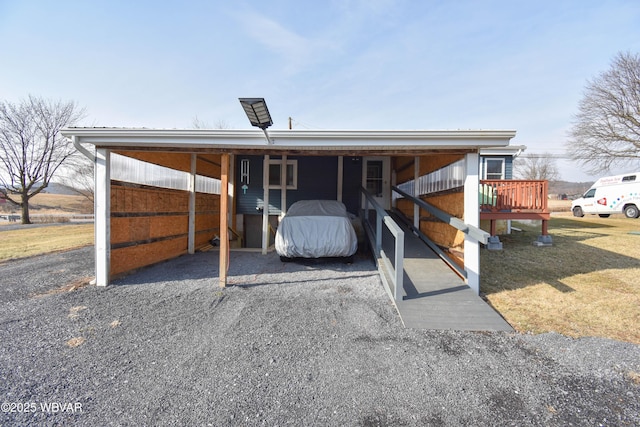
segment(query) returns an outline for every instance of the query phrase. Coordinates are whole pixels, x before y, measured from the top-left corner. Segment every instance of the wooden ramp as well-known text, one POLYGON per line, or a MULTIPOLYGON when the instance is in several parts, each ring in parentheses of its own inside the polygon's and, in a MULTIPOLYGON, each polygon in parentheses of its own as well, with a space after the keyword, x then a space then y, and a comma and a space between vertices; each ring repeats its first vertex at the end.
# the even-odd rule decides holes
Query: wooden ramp
POLYGON ((459 276, 427 246, 401 222, 399 224, 405 231, 404 286, 404 299, 396 304, 404 325, 409 328, 478 331, 513 331, 510 325, 492 308, 469 288, 459 276))

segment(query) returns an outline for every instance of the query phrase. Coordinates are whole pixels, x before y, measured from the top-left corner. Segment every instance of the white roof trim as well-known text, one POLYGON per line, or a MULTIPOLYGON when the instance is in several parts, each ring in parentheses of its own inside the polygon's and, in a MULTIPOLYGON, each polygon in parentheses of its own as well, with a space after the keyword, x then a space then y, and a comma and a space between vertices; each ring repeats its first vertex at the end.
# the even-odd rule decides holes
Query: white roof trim
POLYGON ((510 145, 505 147, 486 147, 480 149, 480 156, 510 156, 517 157, 528 148, 524 145, 511 146, 510 145))
POLYGON ((263 133, 258 130, 233 130, 179 129, 138 129, 116 128, 65 128, 60 132, 67 137, 76 137, 78 142, 102 146, 118 147, 179 148, 219 149, 223 148, 276 150, 286 148, 302 150, 365 148, 377 149, 446 148, 506 147, 517 132, 510 130, 272 130, 268 132, 273 144, 268 144, 263 133))

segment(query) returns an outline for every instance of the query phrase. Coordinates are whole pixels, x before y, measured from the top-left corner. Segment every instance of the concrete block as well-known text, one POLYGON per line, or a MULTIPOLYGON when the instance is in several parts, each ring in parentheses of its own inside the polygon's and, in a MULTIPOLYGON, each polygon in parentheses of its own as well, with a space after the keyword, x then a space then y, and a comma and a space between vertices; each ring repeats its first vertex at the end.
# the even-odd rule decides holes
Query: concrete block
POLYGON ((489 250, 501 250, 503 249, 502 242, 501 243, 498 236, 490 236, 487 243, 486 248, 489 250))
POLYGON ((552 246, 552 237, 549 235, 541 235, 539 236, 538 236, 537 240, 533 242, 533 245, 539 247, 552 246))

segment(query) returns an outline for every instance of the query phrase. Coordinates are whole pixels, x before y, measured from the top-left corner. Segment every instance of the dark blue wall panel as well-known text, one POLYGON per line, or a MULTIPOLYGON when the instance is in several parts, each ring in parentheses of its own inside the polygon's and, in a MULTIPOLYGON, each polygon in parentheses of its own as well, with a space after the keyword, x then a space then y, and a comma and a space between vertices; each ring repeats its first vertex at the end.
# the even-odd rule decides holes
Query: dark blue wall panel
MULTIPOLYGON (((287 202, 288 206, 299 200, 322 199, 337 200, 337 184, 338 162, 337 157, 321 156, 290 156, 287 160, 297 160, 298 164, 297 168, 298 172, 297 189, 287 189, 287 202)), ((259 214, 263 205, 263 156, 236 156, 236 185, 237 203, 236 208, 238 214, 259 214), (244 183, 240 181, 240 165, 242 159, 250 159, 250 175, 246 193, 242 188, 244 183)), ((359 189, 361 185, 361 159, 353 160, 349 157, 344 157, 343 180, 343 200, 348 210, 353 213, 357 213, 359 205, 359 189)), ((270 190, 269 195, 270 214, 276 215, 280 213, 281 194, 279 190, 270 190)))

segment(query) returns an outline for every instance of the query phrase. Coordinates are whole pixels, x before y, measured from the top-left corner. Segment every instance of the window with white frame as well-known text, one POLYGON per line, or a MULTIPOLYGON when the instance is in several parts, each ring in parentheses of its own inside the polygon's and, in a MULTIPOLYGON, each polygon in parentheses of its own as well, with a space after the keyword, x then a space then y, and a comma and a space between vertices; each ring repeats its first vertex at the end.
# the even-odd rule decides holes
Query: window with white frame
POLYGON ((505 160, 502 158, 486 158, 484 165, 484 179, 491 180, 500 180, 505 179, 505 160))
MULTIPOLYGON (((281 169, 283 161, 276 158, 276 160, 269 160, 269 189, 281 189, 283 186, 281 182, 282 176, 281 169)), ((286 160, 286 189, 297 189, 297 166, 298 164, 297 160, 286 160)))

